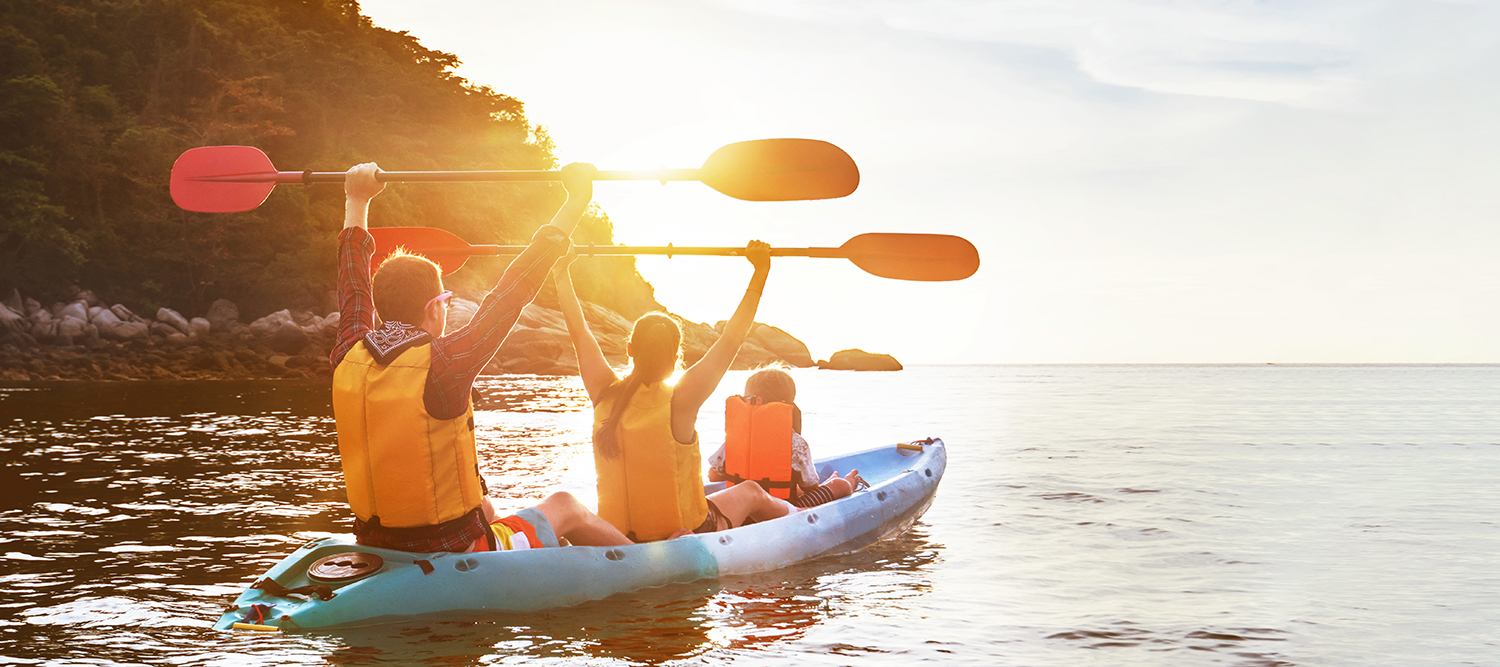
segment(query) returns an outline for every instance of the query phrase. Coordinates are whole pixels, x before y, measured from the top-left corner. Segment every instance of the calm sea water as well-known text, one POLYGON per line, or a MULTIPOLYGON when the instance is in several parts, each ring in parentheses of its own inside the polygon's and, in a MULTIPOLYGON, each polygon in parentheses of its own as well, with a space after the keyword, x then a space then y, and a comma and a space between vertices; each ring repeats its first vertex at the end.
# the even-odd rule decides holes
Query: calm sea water
MULTIPOLYGON (((332 635, 252 635, 215 632, 208 627, 242 587, 308 538, 348 530, 326 386, 272 382, 67 384, 0 389, 0 663, 313 664, 711 663, 1065 665, 1451 665, 1500 662, 1500 366, 1267 366, 922 366, 898 373, 795 372, 814 456, 930 436, 946 439, 951 461, 934 505, 909 533, 854 554, 824 559, 782 572, 655 589, 551 612, 460 621, 426 620, 332 635)), ((516 507, 561 488, 593 502, 586 401, 577 378, 487 378, 479 421, 482 461, 493 493, 516 507)), ((708 451, 722 438, 722 400, 714 400, 699 423, 708 451)), ((744 374, 730 374, 719 393, 736 394, 744 374)))

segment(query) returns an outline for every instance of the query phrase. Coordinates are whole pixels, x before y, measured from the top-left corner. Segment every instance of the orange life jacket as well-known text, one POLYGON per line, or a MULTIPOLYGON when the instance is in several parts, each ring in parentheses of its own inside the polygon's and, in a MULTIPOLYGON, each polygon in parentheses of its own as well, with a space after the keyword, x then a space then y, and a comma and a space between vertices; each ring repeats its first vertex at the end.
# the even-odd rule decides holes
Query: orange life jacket
POLYGON ((802 483, 801 476, 792 466, 792 440, 795 405, 778 402, 765 403, 758 397, 733 396, 726 399, 725 422, 724 473, 730 484, 745 481, 754 481, 776 497, 788 500, 795 498, 802 483))
POLYGON ((377 519, 384 528, 431 527, 461 518, 481 505, 484 496, 478 468, 471 403, 457 419, 435 420, 424 408, 423 393, 431 361, 431 344, 421 344, 405 351, 388 364, 381 365, 362 344, 355 346, 339 364, 333 377, 333 400, 340 452, 349 503, 357 518, 368 523, 377 519))
MULTIPOLYGON (((599 506, 598 515, 631 538, 640 541, 664 540, 679 529, 693 530, 702 524, 709 512, 703 486, 701 461, 697 433, 690 443, 677 443, 671 428, 671 403, 673 387, 660 382, 639 386, 616 426, 621 452, 612 459, 595 450, 599 506)), ((609 397, 595 406, 595 430, 609 417, 618 397, 609 397)))

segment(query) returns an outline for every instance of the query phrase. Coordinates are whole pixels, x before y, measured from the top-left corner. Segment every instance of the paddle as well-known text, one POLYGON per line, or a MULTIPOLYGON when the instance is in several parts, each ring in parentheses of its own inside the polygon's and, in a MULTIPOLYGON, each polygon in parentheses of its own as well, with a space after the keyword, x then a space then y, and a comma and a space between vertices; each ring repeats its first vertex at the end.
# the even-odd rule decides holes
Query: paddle
MULTIPOLYGON (((670 169, 631 171, 599 171, 594 180, 638 180, 675 181, 698 180, 729 196, 749 201, 785 201, 839 198, 854 192, 860 182, 857 166, 843 150, 830 143, 808 139, 766 139, 729 144, 714 151, 699 169, 670 169)), ((175 203, 185 210, 203 212, 241 212, 257 208, 278 184, 343 183, 345 172, 278 171, 262 150, 247 146, 209 146, 186 150, 173 165, 170 188, 175 203)), ((527 171, 384 171, 376 175, 379 181, 560 181, 560 172, 555 170, 527 171)))
MULTIPOLYGON (((974 274, 980 264, 977 249, 965 238, 949 235, 901 233, 865 233, 852 238, 839 247, 771 248, 771 256, 835 258, 847 259, 866 272, 885 278, 916 281, 946 281, 961 280, 974 274)), ((527 246, 471 245, 459 237, 441 229, 421 227, 381 227, 368 229, 376 241, 373 268, 398 248, 427 257, 440 265, 445 275, 458 270, 472 255, 518 255, 527 246)), ((578 246, 579 255, 689 255, 744 256, 744 247, 678 247, 669 246, 578 246)))

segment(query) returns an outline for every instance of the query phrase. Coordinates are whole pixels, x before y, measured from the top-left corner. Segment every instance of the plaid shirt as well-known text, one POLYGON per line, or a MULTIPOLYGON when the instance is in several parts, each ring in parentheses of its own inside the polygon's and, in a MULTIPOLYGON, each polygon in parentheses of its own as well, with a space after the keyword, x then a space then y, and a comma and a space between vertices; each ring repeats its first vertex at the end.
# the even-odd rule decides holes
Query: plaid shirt
MULTIPOLYGON (((434 419, 455 419, 467 412, 473 382, 500 347, 526 305, 535 298, 555 262, 567 252, 571 242, 561 230, 548 224, 537 231, 527 249, 510 264, 495 287, 487 294, 470 324, 432 341, 432 359, 423 395, 424 407, 434 419)), ((373 327, 375 312, 372 295, 370 262, 374 251, 374 239, 363 228, 346 228, 340 234, 338 293, 340 314, 339 333, 329 359, 335 367, 373 327)), ((417 552, 464 551, 487 531, 481 515, 472 514, 445 525, 430 535, 365 525, 357 519, 356 530, 360 543, 417 552)))

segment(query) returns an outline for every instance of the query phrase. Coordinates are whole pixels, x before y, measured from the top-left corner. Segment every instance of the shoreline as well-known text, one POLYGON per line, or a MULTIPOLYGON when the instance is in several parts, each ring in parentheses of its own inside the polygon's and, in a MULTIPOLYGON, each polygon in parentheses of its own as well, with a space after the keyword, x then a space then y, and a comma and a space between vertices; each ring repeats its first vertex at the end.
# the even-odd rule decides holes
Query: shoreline
MULTIPOLYGON (((328 359, 338 336, 339 313, 323 316, 307 311, 280 310, 244 325, 233 301, 216 300, 202 317, 188 318, 168 308, 159 308, 154 319, 143 318, 122 304, 107 305, 88 290, 75 290, 71 301, 45 306, 14 291, 0 302, 0 384, 19 382, 164 380, 254 380, 332 378, 333 368, 328 359)), ((577 362, 561 312, 532 303, 526 306, 481 375, 525 374, 565 376, 578 374, 577 362)), ((804 343, 777 327, 756 322, 731 368, 744 369, 776 364, 844 370, 901 370, 901 364, 891 356, 850 349, 834 353, 829 360, 814 360, 804 343)), ((625 367, 631 321, 598 304, 583 302, 585 316, 610 364, 625 367)), ((692 365, 719 339, 718 327, 674 317, 682 328, 683 364, 692 365)), ((449 304, 447 331, 456 331, 470 322, 480 304, 455 296, 449 304)))

